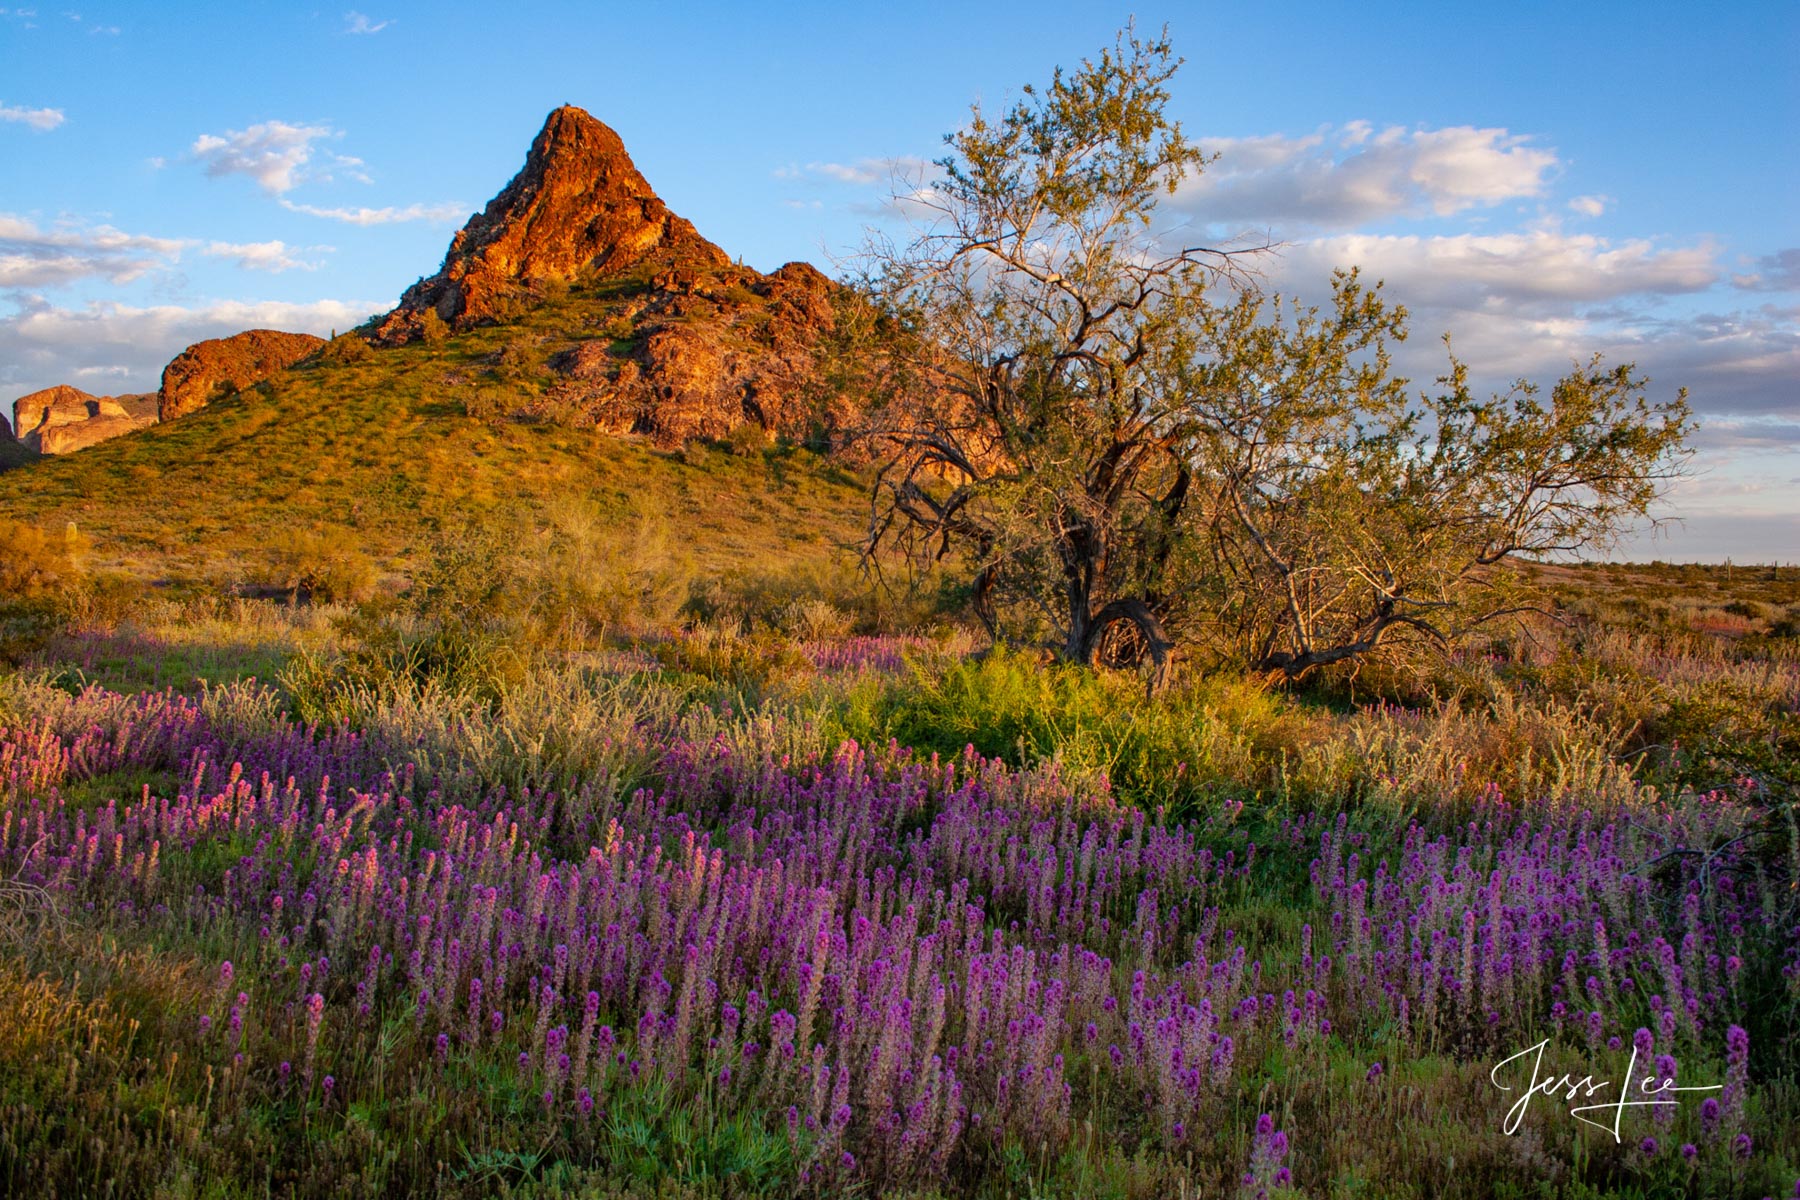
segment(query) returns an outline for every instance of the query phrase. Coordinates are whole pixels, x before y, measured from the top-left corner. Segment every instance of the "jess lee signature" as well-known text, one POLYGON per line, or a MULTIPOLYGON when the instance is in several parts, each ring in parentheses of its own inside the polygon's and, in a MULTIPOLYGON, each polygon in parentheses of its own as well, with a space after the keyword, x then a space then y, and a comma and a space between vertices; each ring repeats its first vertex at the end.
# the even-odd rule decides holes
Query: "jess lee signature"
MULTIPOLYGON (((1675 1086, 1673 1079, 1659 1079, 1652 1073, 1639 1079, 1639 1092, 1645 1099, 1630 1099, 1638 1052, 1634 1044, 1623 1079, 1613 1099, 1591 1104, 1573 1105, 1567 1111, 1576 1119, 1611 1133, 1617 1142, 1621 1141, 1620 1127, 1627 1108, 1673 1108, 1681 1102, 1669 1093, 1720 1091, 1724 1085, 1675 1086), (1612 1112, 1610 1123, 1584 1114, 1612 1112)), ((1530 1057, 1530 1077, 1523 1093, 1508 1111, 1504 1132, 1509 1135, 1516 1132, 1535 1096, 1561 1093, 1564 1101, 1592 1098, 1613 1085, 1611 1080, 1596 1080, 1591 1074, 1578 1079, 1572 1075, 1546 1077, 1541 1074, 1543 1052, 1548 1043, 1546 1039, 1501 1061, 1490 1071, 1490 1081, 1502 1091, 1516 1091, 1518 1087, 1501 1081, 1501 1072, 1513 1064, 1519 1063, 1515 1073, 1522 1073, 1525 1066, 1519 1061, 1530 1057)))

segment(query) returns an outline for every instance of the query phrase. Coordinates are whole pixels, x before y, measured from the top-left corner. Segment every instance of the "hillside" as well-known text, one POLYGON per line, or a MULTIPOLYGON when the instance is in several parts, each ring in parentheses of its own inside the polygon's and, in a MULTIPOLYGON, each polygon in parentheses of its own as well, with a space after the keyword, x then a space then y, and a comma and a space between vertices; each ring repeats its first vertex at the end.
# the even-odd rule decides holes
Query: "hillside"
POLYGON ((367 556, 387 575, 405 574, 434 530, 473 521, 539 535, 573 521, 613 530, 678 531, 683 555, 700 572, 826 563, 856 539, 865 518, 862 487, 849 473, 794 445, 829 433, 833 413, 821 400, 813 351, 832 322, 838 288, 806 263, 764 274, 736 263, 658 200, 611 129, 576 107, 552 111, 517 176, 453 239, 440 272, 409 290, 393 313, 333 342, 263 330, 189 348, 164 371, 161 424, 60 458, 25 463, 0 475, 0 517, 59 529, 73 521, 93 547, 93 565, 159 581, 233 586, 256 581, 297 536, 317 535, 367 556))
POLYGON ((508 324, 476 329, 442 342, 367 350, 358 362, 310 360, 250 390, 214 402, 200 412, 65 457, 41 459, 0 476, 0 517, 58 528, 72 520, 93 543, 95 564, 155 580, 229 583, 254 569, 291 530, 344 530, 385 569, 402 571, 432 529, 472 518, 521 518, 540 528, 581 508, 606 522, 648 518, 679 528, 698 568, 724 569, 789 560, 823 561, 855 538, 866 515, 859 481, 808 451, 748 437, 735 442, 659 450, 641 441, 509 415, 479 421, 468 413, 528 404, 555 381, 548 361, 580 343, 579 331, 610 319, 620 302, 615 287, 576 285, 565 296, 539 304, 508 324))

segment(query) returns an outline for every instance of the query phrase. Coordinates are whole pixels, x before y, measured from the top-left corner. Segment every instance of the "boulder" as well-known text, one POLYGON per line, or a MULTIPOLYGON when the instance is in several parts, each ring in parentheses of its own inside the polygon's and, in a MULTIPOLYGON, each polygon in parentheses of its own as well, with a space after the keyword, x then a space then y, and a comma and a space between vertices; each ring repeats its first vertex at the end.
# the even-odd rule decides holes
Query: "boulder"
POLYGON ((220 339, 205 340, 187 348, 163 369, 158 408, 160 420, 170 421, 200 409, 213 400, 256 384, 314 353, 326 344, 326 340, 312 335, 257 329, 220 339))
POLYGON ((119 397, 97 397, 67 385, 59 385, 21 397, 14 403, 14 419, 19 443, 40 454, 67 454, 156 423, 155 412, 145 413, 141 396, 119 397))

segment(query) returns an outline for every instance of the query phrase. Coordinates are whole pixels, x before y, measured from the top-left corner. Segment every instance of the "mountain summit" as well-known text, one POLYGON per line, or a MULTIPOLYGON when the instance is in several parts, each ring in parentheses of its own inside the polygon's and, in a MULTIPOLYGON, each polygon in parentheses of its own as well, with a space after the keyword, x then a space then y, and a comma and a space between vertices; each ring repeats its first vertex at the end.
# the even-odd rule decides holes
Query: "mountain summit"
POLYGON ((569 281, 584 269, 615 276, 656 254, 702 267, 726 266, 730 258, 664 204, 634 165, 618 133, 580 108, 567 104, 550 113, 532 145, 523 168, 501 192, 454 237, 439 273, 411 287, 377 331, 381 341, 405 341, 419 332, 424 312, 431 310, 454 328, 466 328, 499 315, 507 297, 523 286, 554 280, 569 281))
POLYGON ((533 357, 551 343, 547 377, 526 381, 509 397, 491 397, 479 405, 490 419, 528 419, 646 437, 663 446, 725 436, 747 425, 796 438, 827 437, 844 415, 820 402, 819 340, 834 328, 841 289, 806 263, 788 263, 768 275, 734 261, 664 203, 634 166, 618 134, 576 106, 550 112, 519 174, 454 237, 440 272, 408 289, 395 309, 368 333, 376 343, 397 346, 431 334, 434 316, 456 333, 522 321, 555 334, 520 334, 510 360, 533 357))

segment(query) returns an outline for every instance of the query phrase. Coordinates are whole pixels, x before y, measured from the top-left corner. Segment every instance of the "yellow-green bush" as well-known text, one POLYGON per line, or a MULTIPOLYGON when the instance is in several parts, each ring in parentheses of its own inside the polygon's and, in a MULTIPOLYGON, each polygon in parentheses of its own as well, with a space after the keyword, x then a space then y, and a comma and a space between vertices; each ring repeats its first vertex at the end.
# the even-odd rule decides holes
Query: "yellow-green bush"
POLYGON ((262 585, 288 593, 295 602, 361 601, 373 594, 378 574, 372 559, 359 548, 352 531, 340 528, 292 531, 272 545, 261 571, 253 573, 262 585))
POLYGON ((36 525, 0 520, 0 599, 15 600, 55 594, 78 584, 82 580, 79 558, 84 545, 74 524, 52 533, 36 525))

